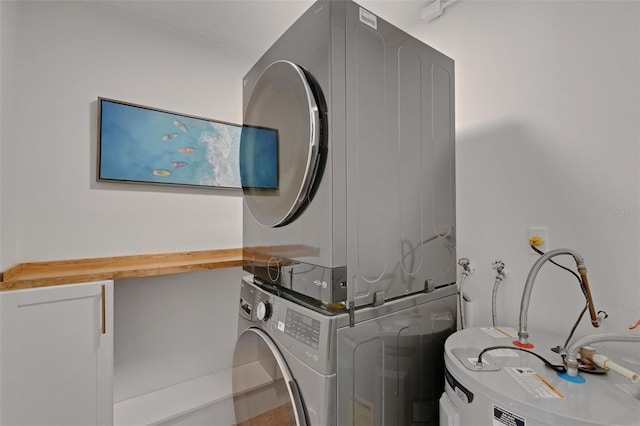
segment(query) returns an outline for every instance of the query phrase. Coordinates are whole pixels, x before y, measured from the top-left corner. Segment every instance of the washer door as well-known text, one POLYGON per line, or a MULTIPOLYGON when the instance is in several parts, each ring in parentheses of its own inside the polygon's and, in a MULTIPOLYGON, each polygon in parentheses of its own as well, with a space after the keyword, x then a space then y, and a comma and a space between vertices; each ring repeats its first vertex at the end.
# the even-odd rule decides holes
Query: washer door
POLYGON ((302 400, 297 385, 279 351, 271 339, 262 330, 255 328, 249 328, 240 334, 234 352, 234 360, 232 376, 234 408, 237 426, 265 425, 292 426, 307 426, 302 400))
POLYGON ((318 86, 308 72, 294 63, 285 60, 275 62, 265 69, 255 85, 245 109, 240 148, 240 171, 245 202, 255 220, 264 226, 273 227, 285 225, 304 209, 310 200, 322 159, 320 155, 323 135, 324 100, 318 86))

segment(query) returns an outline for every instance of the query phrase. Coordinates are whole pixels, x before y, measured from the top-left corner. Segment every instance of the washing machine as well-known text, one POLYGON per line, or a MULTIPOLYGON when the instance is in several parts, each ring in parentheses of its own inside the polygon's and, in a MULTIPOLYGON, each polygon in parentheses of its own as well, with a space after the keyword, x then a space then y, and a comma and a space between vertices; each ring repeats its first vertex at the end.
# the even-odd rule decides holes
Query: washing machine
MULTIPOLYGON (((488 327, 461 330, 449 337, 445 345, 445 392, 440 399, 440 426, 541 426, 555 425, 570 426, 640 426, 640 385, 632 383, 623 377, 611 372, 604 374, 590 374, 580 373, 585 379, 584 383, 570 382, 561 377, 534 355, 513 349, 503 349, 487 352, 482 359, 484 364, 481 369, 476 366, 477 357, 482 349, 494 346, 513 346, 512 341, 517 340, 517 330, 509 327, 488 327)), ((562 359, 552 348, 562 344, 567 337, 534 329, 530 333, 536 346, 531 350, 554 365, 562 365, 562 359)), ((637 371, 640 366, 640 356, 617 355, 614 350, 603 345, 593 344, 595 348, 626 368, 637 371)))
POLYGON ((254 65, 243 79, 243 126, 240 148, 240 163, 243 198, 243 268, 263 280, 329 304, 341 303, 353 309, 455 283, 454 61, 351 1, 335 0, 315 2, 254 65))
POLYGON ((445 340, 455 329, 456 295, 453 286, 394 300, 377 307, 367 307, 356 311, 356 323, 352 325, 346 308, 330 307, 273 284, 261 282, 252 276, 242 279, 239 306, 239 337, 235 348, 232 374, 234 407, 237 426, 259 425, 264 426, 346 426, 350 425, 371 426, 438 425, 438 400, 443 390, 443 365, 442 354, 445 340))

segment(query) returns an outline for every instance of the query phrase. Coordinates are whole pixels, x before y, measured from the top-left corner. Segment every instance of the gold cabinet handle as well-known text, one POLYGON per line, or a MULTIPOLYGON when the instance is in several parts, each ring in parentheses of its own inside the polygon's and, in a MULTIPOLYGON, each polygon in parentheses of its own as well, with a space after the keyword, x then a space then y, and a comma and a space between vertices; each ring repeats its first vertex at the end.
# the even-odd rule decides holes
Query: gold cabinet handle
POLYGON ((102 334, 106 334, 106 299, 105 301, 106 288, 104 284, 101 287, 101 298, 102 318, 102 334))

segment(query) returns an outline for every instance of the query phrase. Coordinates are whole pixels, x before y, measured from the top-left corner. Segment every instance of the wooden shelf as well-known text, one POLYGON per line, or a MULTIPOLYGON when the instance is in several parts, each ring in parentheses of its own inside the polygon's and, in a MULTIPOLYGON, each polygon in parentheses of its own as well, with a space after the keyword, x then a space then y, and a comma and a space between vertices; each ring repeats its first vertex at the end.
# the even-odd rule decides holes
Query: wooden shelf
POLYGON ((228 249, 157 254, 69 260, 23 263, 14 266, 3 273, 0 283, 0 291, 31 288, 85 282, 180 273, 198 270, 242 266, 242 249, 228 249))

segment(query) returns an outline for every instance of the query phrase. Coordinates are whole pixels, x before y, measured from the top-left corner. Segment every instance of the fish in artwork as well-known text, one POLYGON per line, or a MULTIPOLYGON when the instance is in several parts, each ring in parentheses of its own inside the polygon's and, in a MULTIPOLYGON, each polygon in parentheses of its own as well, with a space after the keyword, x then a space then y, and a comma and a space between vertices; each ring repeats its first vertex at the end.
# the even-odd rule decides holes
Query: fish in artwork
POLYGON ((181 147, 183 148, 179 148, 178 151, 180 153, 190 153, 194 152, 194 148, 192 147, 181 147))
POLYGON ((171 166, 175 168, 179 168, 187 166, 187 163, 183 161, 176 161, 171 163, 171 166))
POLYGON ((165 177, 170 175, 172 173, 168 170, 164 169, 156 169, 152 171, 155 176, 165 177))
POLYGON ((179 121, 178 120, 174 120, 173 124, 180 130, 185 133, 187 132, 187 129, 185 125, 179 121))
POLYGON ((162 140, 165 141, 171 140, 177 138, 179 135, 176 133, 169 133, 171 134, 167 134, 163 136, 162 135, 162 140))

